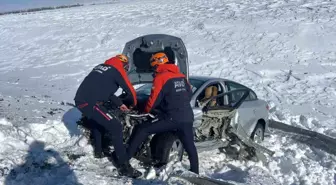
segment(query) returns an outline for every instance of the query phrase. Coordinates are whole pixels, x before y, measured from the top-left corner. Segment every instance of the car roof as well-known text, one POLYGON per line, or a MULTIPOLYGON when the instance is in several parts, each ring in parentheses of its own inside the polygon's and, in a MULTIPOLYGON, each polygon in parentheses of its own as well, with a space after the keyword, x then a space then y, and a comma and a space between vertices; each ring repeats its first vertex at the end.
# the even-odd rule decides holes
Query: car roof
POLYGON ((204 82, 222 81, 227 82, 231 82, 244 86, 246 88, 250 89, 250 88, 238 82, 231 80, 223 78, 217 77, 206 76, 190 75, 189 78, 191 80, 200 80, 204 82))
POLYGON ((217 77, 205 76, 201 76, 193 75, 188 77, 190 78, 188 79, 199 80, 204 81, 204 82, 212 80, 218 80, 231 81, 226 79, 217 77))

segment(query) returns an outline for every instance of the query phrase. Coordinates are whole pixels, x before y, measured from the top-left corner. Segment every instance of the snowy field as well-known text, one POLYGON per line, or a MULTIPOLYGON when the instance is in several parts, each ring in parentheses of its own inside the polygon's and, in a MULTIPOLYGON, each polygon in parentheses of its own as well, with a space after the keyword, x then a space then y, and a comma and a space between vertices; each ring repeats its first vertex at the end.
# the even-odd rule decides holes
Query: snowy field
MULTIPOLYGON (((90 6, 39 12, 25 15, 12 15, 0 16, 0 182, 6 185, 13 184, 67 184, 76 183, 100 185, 107 184, 165 184, 165 173, 158 179, 150 181, 123 179, 113 177, 116 173, 113 166, 105 159, 99 160, 93 158, 91 154, 92 149, 85 139, 81 138, 74 124, 76 120, 80 114, 65 103, 72 103, 76 88, 92 67, 121 51, 126 42, 139 36, 154 33, 170 34, 183 38, 189 53, 191 75, 202 75, 228 78, 244 84, 255 90, 259 97, 268 101, 272 108, 271 113, 272 118, 293 125, 336 137, 336 3, 328 0, 215 0, 211 1, 197 0, 154 0, 132 1, 128 0, 114 4, 90 6), (73 161, 67 153, 86 153, 88 154, 73 161), (50 160, 46 166, 46 159, 50 160)), ((200 153, 200 174, 221 180, 227 180, 243 184, 327 185, 336 184, 336 160, 335 156, 297 142, 281 134, 272 134, 264 144, 276 152, 267 164, 234 161, 216 150, 200 153)), ((172 167, 176 170, 184 170, 188 168, 186 159, 172 167)), ((180 184, 176 181, 169 180, 170 184, 180 184)), ((137 160, 132 160, 133 165, 137 167, 137 160)))

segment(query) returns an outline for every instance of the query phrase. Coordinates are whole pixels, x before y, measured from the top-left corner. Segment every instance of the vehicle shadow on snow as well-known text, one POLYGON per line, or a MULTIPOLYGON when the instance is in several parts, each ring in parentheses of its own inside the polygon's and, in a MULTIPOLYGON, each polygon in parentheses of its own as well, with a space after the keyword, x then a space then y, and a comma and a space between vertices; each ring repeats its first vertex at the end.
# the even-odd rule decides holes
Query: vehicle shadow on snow
POLYGON ((45 149, 45 143, 38 141, 34 141, 30 146, 27 155, 25 159, 25 163, 14 168, 10 172, 6 177, 4 185, 27 184, 37 184, 41 185, 60 184, 68 185, 73 184, 79 184, 76 176, 73 171, 70 167, 61 157, 58 152, 51 149, 45 149))
POLYGON ((65 112, 62 118, 62 122, 63 122, 65 126, 68 130, 71 137, 75 136, 79 136, 81 133, 78 127, 77 121, 81 118, 81 112, 75 107, 74 107, 65 112))

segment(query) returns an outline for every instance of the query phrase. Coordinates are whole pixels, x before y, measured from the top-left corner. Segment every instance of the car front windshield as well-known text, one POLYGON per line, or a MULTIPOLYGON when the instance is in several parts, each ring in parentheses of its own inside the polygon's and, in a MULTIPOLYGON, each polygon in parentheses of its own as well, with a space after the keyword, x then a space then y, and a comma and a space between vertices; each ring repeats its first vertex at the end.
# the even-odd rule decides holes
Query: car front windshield
POLYGON ((193 95, 204 83, 204 81, 203 80, 193 79, 189 79, 189 81, 192 87, 192 89, 193 95))
MULTIPOLYGON (((143 95, 149 96, 151 92, 152 84, 150 83, 146 84, 145 84, 136 89, 137 96, 138 95, 144 96, 143 95)), ((192 87, 192 89, 193 95, 197 90, 197 89, 201 87, 203 85, 204 81, 195 79, 189 79, 189 81, 192 87)))

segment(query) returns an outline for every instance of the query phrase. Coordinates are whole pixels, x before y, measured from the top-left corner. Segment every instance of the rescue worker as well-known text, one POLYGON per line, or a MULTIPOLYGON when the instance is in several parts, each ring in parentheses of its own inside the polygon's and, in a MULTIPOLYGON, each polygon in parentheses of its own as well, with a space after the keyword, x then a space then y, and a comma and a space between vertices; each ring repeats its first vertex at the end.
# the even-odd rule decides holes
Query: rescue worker
MULTIPOLYGON (((123 175, 136 178, 142 175, 140 172, 132 168, 127 157, 126 149, 123 143, 123 131, 121 123, 114 114, 108 113, 107 109, 104 107, 104 103, 108 101, 112 104, 112 108, 116 110, 119 109, 122 111, 129 111, 128 107, 114 94, 120 86, 125 91, 127 95, 126 99, 131 100, 133 106, 137 105, 136 93, 126 74, 129 68, 128 59, 125 55, 119 54, 94 67, 92 71, 88 74, 80 85, 77 91, 74 99, 77 107, 92 123, 90 123, 91 127, 95 127, 93 134, 97 133, 100 128, 109 133, 109 139, 113 146, 116 158, 116 166, 120 175, 123 175)), ((99 142, 95 142, 95 153, 100 153, 102 149, 99 142)), ((93 136, 96 137, 101 137, 101 133, 100 136, 93 136)))
POLYGON ((156 68, 154 74, 153 85, 150 96, 146 105, 144 112, 149 113, 156 109, 163 114, 159 116, 158 121, 152 122, 148 122, 141 124, 135 126, 128 142, 128 147, 127 151, 130 159, 132 158, 141 144, 148 136, 152 134, 173 131, 177 131, 177 134, 182 143, 184 148, 188 154, 191 168, 191 171, 197 174, 199 173, 198 156, 193 138, 193 126, 194 116, 192 108, 190 104, 192 93, 191 87, 185 76, 181 73, 176 65, 172 64, 168 64, 169 61, 167 56, 164 53, 160 52, 155 54, 151 57, 151 66, 156 68))

